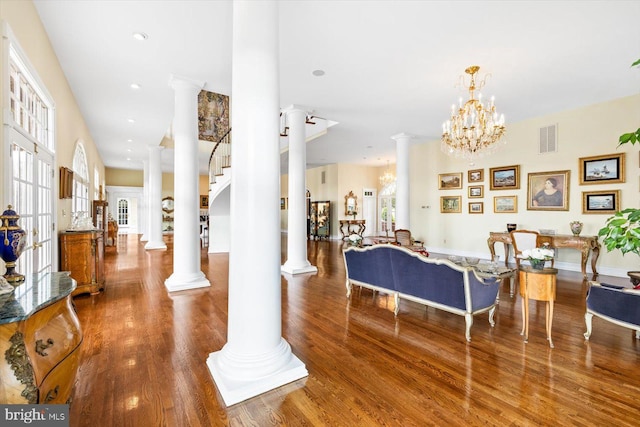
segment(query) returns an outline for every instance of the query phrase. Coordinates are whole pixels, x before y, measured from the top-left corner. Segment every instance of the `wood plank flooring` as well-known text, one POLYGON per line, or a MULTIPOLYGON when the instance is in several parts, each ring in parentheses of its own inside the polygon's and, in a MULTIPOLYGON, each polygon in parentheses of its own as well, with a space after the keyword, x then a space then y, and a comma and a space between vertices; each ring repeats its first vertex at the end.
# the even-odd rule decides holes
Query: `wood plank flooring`
MULTIPOLYGON (((550 349, 545 338, 545 303, 531 302, 529 344, 522 343, 521 297, 510 298, 507 283, 502 286, 495 328, 489 326, 487 314, 477 316, 471 331, 472 343, 464 341, 464 318, 402 300, 398 317, 393 316, 393 298, 363 289, 346 298, 341 241, 308 241, 309 261, 318 267, 318 274, 282 279, 283 336, 310 372, 308 377, 228 408, 224 405, 205 363, 209 353, 220 350, 226 341, 228 274, 228 255, 201 253, 202 267, 212 287, 168 294, 163 281, 173 272, 172 238, 166 237, 168 251, 145 251, 137 236, 119 236, 117 248, 108 248, 106 256, 107 285, 103 294, 74 298, 84 335, 79 372, 70 410, 71 426, 390 426, 549 425, 596 426, 637 426, 640 422, 640 344, 631 331, 594 317, 591 341, 583 340, 586 285, 579 273, 560 271, 552 334, 555 349, 550 349)), ((600 277, 602 281, 626 285, 627 279, 600 277)), ((282 238, 283 263, 286 259, 286 241, 282 238)))

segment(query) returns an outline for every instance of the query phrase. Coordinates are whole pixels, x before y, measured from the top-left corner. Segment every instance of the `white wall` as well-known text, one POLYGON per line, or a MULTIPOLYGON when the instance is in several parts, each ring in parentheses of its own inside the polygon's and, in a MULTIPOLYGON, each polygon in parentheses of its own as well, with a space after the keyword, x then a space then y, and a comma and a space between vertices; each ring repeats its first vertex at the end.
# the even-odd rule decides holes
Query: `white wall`
POLYGON ((117 199, 124 198, 130 199, 129 212, 130 218, 128 227, 118 229, 119 234, 134 234, 141 233, 147 221, 144 217, 144 211, 138 207, 143 206, 143 187, 110 186, 106 186, 108 206, 107 210, 117 221, 117 199))

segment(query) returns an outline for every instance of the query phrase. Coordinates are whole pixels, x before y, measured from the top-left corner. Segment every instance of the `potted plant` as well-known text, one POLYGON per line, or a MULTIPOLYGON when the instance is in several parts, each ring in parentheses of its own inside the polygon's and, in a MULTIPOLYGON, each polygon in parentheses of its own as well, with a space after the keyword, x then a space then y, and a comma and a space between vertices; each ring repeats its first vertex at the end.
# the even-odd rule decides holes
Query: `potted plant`
POLYGON ((629 252, 634 253, 640 256, 640 209, 634 208, 628 208, 615 213, 615 215, 607 219, 604 227, 599 230, 598 236, 603 238, 603 243, 609 252, 617 248, 624 254, 629 252))
MULTIPOLYGON (((628 208, 618 212, 607 220, 604 227, 599 230, 598 236, 603 238, 603 243, 609 252, 618 248, 623 255, 630 252, 640 256, 640 209, 634 208, 628 208)), ((631 280, 631 282, 636 289, 640 287, 640 271, 628 271, 627 273, 631 280)))
MULTIPOLYGON (((599 230, 598 236, 603 238, 603 243, 609 252, 615 249, 619 249, 623 255, 630 252, 640 256, 640 209, 634 208, 626 208, 606 220, 604 227, 599 230)), ((640 127, 638 130, 623 134, 619 138, 619 142, 618 146, 629 143, 633 145, 640 142, 640 127)), ((640 287, 640 271, 629 271, 628 274, 635 287, 640 287)), ((640 58, 631 65, 633 67, 640 65, 640 58)))

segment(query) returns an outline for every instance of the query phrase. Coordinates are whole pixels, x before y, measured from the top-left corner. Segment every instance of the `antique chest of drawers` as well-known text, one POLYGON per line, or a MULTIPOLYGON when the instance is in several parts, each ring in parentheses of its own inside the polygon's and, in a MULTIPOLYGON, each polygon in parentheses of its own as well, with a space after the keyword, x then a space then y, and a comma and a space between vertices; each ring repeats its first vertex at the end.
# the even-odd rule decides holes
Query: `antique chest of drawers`
POLYGON ((63 404, 70 399, 78 367, 80 347, 83 338, 78 318, 72 305, 71 296, 76 287, 76 282, 66 273, 47 273, 32 276, 16 288, 13 294, 0 297, 0 403, 40 403, 63 404))

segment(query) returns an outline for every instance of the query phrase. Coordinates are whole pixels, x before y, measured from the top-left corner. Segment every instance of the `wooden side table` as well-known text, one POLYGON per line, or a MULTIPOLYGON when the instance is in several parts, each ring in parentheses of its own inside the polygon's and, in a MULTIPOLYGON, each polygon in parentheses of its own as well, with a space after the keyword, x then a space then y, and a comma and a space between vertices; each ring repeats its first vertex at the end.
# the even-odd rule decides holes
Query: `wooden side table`
POLYGON ((556 282, 558 269, 554 268, 545 268, 542 270, 537 270, 527 266, 521 266, 519 270, 520 293, 523 298, 522 308, 523 316, 523 327, 521 335, 524 335, 524 342, 528 343, 529 321, 529 300, 547 301, 546 312, 546 327, 547 339, 552 349, 554 346, 551 337, 551 330, 552 326, 554 302, 556 298, 556 282))

